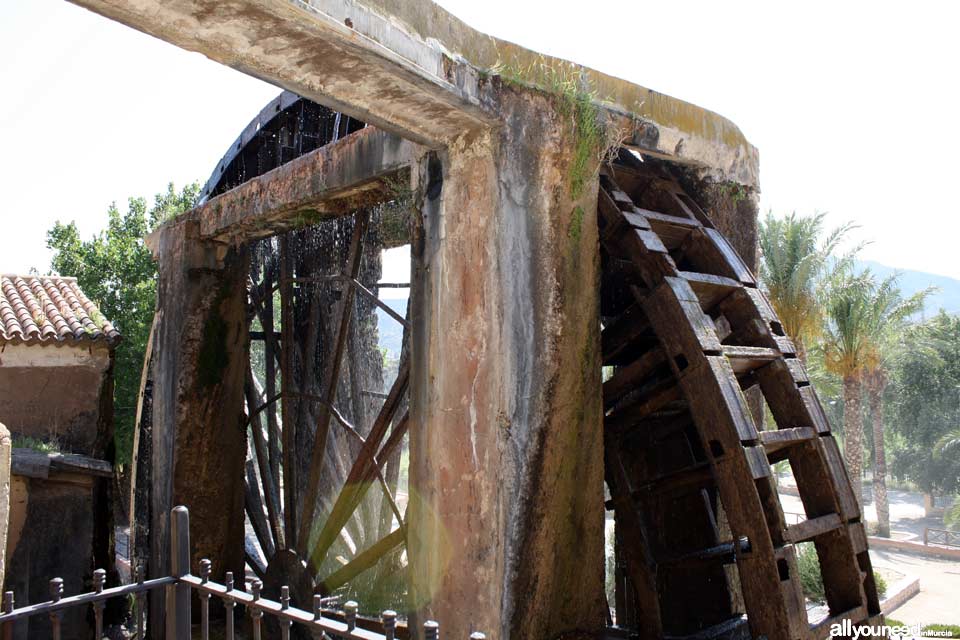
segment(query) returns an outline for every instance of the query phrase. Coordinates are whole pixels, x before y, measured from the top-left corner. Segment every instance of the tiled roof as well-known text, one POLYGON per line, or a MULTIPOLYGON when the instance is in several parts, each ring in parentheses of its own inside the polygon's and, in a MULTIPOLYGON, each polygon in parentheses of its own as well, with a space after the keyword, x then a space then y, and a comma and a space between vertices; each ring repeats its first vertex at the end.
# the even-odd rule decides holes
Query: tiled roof
POLYGON ((103 341, 113 345, 120 341, 120 334, 80 289, 75 278, 56 276, 32 276, 0 275, 0 341, 38 343, 73 343, 85 341, 103 341))

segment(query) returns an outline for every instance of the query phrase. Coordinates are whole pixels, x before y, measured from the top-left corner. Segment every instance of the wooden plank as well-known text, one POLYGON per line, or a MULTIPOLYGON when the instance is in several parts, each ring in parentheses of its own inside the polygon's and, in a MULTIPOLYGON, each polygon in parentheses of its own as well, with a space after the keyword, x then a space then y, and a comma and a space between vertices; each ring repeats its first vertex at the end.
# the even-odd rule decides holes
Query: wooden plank
POLYGON ((781 579, 780 584, 780 593, 781 599, 785 604, 787 615, 786 623, 792 638, 806 638, 808 630, 808 619, 806 614, 805 599, 800 582, 795 550, 793 546, 787 546, 776 549, 776 560, 781 579))
POLYGON ((645 499, 652 495, 668 494, 673 495, 700 490, 713 484, 713 475, 711 466, 705 462, 656 477, 637 486, 631 494, 634 499, 645 499))
POLYGON ((722 353, 722 346, 716 334, 712 320, 701 309, 699 300, 687 281, 678 277, 669 277, 642 302, 646 314, 660 339, 665 344, 667 352, 673 358, 682 355, 687 363, 691 363, 704 353, 722 353))
POLYGON ((818 438, 818 444, 822 451, 828 467, 834 494, 839 506, 839 512, 844 521, 859 520, 861 516, 859 505, 855 497, 849 481, 846 467, 834 437, 829 435, 818 438))
POLYGON ((606 416, 604 422, 606 428, 616 431, 625 430, 637 424, 642 420, 673 402, 680 400, 681 396, 680 390, 675 380, 669 377, 638 394, 606 416))
POLYGON ((756 280, 753 274, 727 240, 720 232, 715 229, 705 227, 703 231, 708 239, 712 242, 728 267, 735 275, 731 277, 747 285, 756 286, 756 280))
POLYGON ((780 357, 779 351, 770 348, 729 345, 723 345, 723 354, 728 358, 735 373, 739 375, 753 371, 780 357))
POLYGON ((731 564, 735 562, 735 555, 737 546, 740 553, 748 553, 750 549, 749 541, 745 537, 735 544, 732 540, 712 547, 662 559, 657 563, 662 567, 674 568, 679 567, 698 567, 711 564, 731 564))
POLYGON ((718 233, 714 230, 701 227, 691 231, 679 249, 683 257, 680 261, 681 264, 690 263, 690 270, 727 277, 751 287, 757 286, 755 279, 736 254, 728 245, 720 246, 709 232, 718 233), (724 250, 724 247, 732 253, 728 255, 724 250))
POLYGON ((707 228, 713 229, 713 224, 709 217, 695 201, 677 184, 673 192, 674 197, 678 204, 685 214, 695 219, 707 228))
POLYGON ((853 546, 845 528, 837 528, 820 534, 813 539, 819 560, 826 600, 831 611, 844 611, 864 605, 866 601, 864 582, 853 546))
POLYGON ((768 457, 784 449, 801 444, 809 443, 818 437, 815 430, 809 427, 795 427, 789 428, 761 431, 759 435, 768 457))
POLYGON ((632 492, 623 464, 610 439, 605 438, 604 455, 605 478, 610 492, 612 505, 616 512, 618 535, 630 540, 632 544, 618 546, 624 553, 629 574, 638 607, 637 618, 643 622, 638 629, 639 637, 645 640, 658 640, 662 634, 662 623, 657 585, 657 569, 650 550, 650 545, 642 517, 636 510, 631 496, 632 492))
POLYGON ((834 625, 843 625, 844 620, 850 620, 853 626, 858 626, 867 617, 866 609, 863 605, 854 607, 836 615, 830 616, 819 622, 810 629, 810 638, 822 640, 828 638, 835 637, 831 633, 831 628, 834 625))
POLYGON ((618 367, 611 378, 603 383, 603 392, 604 406, 608 409, 626 394, 638 387, 653 373, 666 362, 666 356, 660 347, 654 347, 645 353, 639 358, 626 366, 618 367))
POLYGON ((842 524, 839 515, 835 513, 808 519, 797 524, 788 526, 785 537, 788 542, 797 543, 813 540, 813 539, 830 531, 837 529, 842 524))
POLYGON ((684 236, 689 230, 698 228, 701 226, 699 222, 694 220, 645 209, 639 208, 638 209, 648 221, 653 229, 659 233, 664 229, 668 227, 679 229, 684 229, 684 236))
POLYGON ((777 359, 770 362, 767 366, 757 369, 755 373, 769 407, 776 423, 780 429, 811 426, 819 433, 830 433, 829 424, 813 388, 809 386, 798 387, 794 379, 794 373, 784 359, 777 359))
POLYGON ((732 328, 732 341, 738 344, 773 348, 777 348, 784 354, 795 354, 796 350, 791 340, 785 335, 781 324, 769 303, 759 290, 749 287, 743 287, 723 300, 718 307, 719 312, 726 316, 732 328))
POLYGON ((689 271, 681 271, 680 276, 687 280, 697 296, 704 311, 710 311, 742 285, 733 279, 711 274, 689 271))
POLYGON ((864 527, 862 523, 847 524, 848 535, 855 553, 859 554, 868 551, 867 535, 864 527))
POLYGON ((640 230, 651 230, 651 226, 644 215, 634 208, 631 210, 625 210, 621 212, 625 220, 632 228, 640 230))
POLYGON ((654 232, 650 230, 638 229, 632 229, 645 251, 650 253, 669 254, 667 249, 658 235, 654 232))
POLYGON ((758 480, 771 477, 771 472, 770 465, 763 447, 761 446, 744 446, 743 449, 753 479, 758 480))
POLYGON ((664 245, 671 251, 679 249, 687 239, 692 230, 700 226, 694 221, 644 209, 637 209, 643 216, 646 222, 661 239, 664 245))
MULTIPOLYGON (((754 443, 760 439, 752 418, 752 414, 728 361, 722 356, 706 357, 706 370, 698 373, 682 384, 687 393, 688 401, 692 401, 690 396, 697 394, 695 387, 698 381, 706 384, 696 401, 703 420, 715 420, 714 424, 707 428, 701 427, 701 431, 719 436, 721 429, 730 428, 732 433, 737 435, 741 443, 754 443), (707 383, 712 377, 713 383, 707 383)), ((696 411, 692 411, 699 427, 700 423, 696 411)))
POLYGON ((633 343, 646 334, 655 341, 641 304, 634 304, 610 324, 604 327, 601 336, 601 346, 604 365, 617 364, 618 357, 626 351, 633 343))

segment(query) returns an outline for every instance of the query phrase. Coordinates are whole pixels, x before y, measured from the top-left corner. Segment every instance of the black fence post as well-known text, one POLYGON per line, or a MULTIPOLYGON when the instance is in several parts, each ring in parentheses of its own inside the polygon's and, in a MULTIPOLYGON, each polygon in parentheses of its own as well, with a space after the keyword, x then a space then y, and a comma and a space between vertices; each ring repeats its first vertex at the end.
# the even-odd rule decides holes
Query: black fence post
MULTIPOLYGON (((188 640, 191 636, 191 588, 187 582, 178 582, 166 587, 166 640, 188 640)), ((185 506, 177 506, 171 512, 171 550, 171 575, 176 578, 180 578, 190 573, 189 513, 185 506)))

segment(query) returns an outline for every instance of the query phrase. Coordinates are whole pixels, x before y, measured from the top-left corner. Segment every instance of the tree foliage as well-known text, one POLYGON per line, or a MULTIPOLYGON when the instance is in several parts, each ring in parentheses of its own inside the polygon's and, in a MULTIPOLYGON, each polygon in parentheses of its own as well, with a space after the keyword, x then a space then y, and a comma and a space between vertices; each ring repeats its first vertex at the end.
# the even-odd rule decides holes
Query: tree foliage
POLYGON ((848 224, 834 229, 824 237, 823 222, 825 214, 821 213, 810 216, 798 216, 794 213, 779 219, 769 212, 759 226, 760 264, 760 276, 772 304, 788 335, 792 337, 800 350, 801 357, 805 359, 806 345, 819 337, 823 322, 823 282, 832 270, 849 262, 851 254, 838 262, 832 255, 838 244, 853 227, 848 224))
POLYGON ((926 492, 954 493, 960 490, 960 459, 950 436, 960 425, 960 318, 941 311, 937 316, 904 332, 902 354, 893 368, 893 382, 891 391, 893 428, 900 437, 893 468, 894 475, 913 481, 926 492))
POLYGON ((79 286, 121 333, 123 339, 117 348, 114 373, 115 379, 115 423, 116 463, 125 465, 131 458, 136 406, 142 367, 155 305, 157 268, 144 242, 144 237, 159 224, 193 207, 198 197, 200 186, 195 182, 178 192, 171 183, 166 192, 156 195, 151 208, 143 198, 130 198, 124 214, 113 204, 108 208, 106 228, 88 240, 81 240, 75 221, 65 224, 57 221, 47 235, 47 246, 54 251, 50 267, 55 274, 77 277, 79 286))

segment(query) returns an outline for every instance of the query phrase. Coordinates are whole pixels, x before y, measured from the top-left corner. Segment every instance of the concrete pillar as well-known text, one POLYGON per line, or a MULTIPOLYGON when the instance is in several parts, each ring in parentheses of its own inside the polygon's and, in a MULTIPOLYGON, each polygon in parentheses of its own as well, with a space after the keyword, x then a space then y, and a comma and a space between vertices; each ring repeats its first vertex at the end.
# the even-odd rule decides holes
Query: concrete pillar
POLYGON ((12 443, 10 431, 0 422, 0 587, 5 583, 6 555, 10 513, 11 491, 11 463, 12 443))
MULTIPOLYGON (((198 240, 196 223, 184 222, 165 225, 151 241, 160 257, 157 312, 153 348, 154 393, 153 398, 151 531, 150 575, 169 575, 170 508, 182 504, 190 509, 193 568, 203 557, 211 559, 216 577, 228 570, 243 576, 244 494, 243 472, 246 449, 246 433, 243 409, 243 381, 247 358, 248 337, 245 319, 247 262, 243 249, 214 248, 198 240)), ((162 609, 162 593, 157 590, 151 603, 151 628, 160 634, 165 626, 157 616, 162 609)))
POLYGON ((466 638, 472 630, 484 631, 488 638, 554 638, 567 631, 598 631, 605 623, 603 470, 599 301, 599 255, 596 222, 596 159, 587 162, 585 184, 572 188, 578 173, 572 165, 580 138, 570 114, 560 115, 560 98, 505 85, 491 90, 506 125, 489 133, 459 139, 421 165, 422 225, 414 235, 413 334, 411 403, 409 552, 413 595, 421 616, 440 620, 443 637, 466 638))

